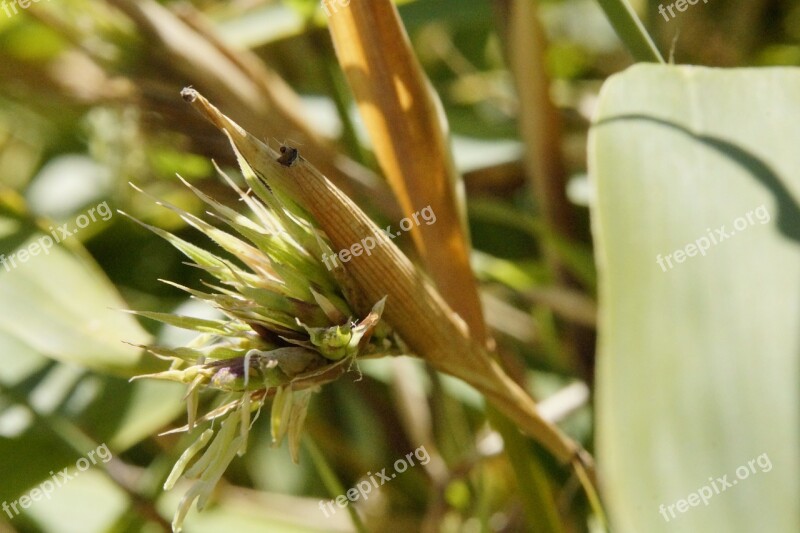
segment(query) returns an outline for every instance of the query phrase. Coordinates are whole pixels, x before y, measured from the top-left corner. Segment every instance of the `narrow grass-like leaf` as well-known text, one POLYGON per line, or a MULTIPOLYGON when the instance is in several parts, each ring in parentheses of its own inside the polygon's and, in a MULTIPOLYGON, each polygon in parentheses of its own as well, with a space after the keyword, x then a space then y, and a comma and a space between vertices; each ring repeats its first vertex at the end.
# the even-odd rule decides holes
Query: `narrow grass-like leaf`
POLYGON ((627 0, 597 0, 617 34, 636 61, 664 63, 664 59, 641 21, 627 0))

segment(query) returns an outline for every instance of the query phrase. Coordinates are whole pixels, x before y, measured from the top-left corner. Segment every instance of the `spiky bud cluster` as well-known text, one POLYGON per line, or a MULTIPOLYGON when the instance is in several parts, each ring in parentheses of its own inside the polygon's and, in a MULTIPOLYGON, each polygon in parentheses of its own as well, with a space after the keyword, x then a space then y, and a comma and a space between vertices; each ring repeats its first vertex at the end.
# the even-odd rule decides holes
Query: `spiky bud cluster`
POLYGON ((396 346, 386 326, 380 321, 385 299, 378 301, 368 315, 357 320, 336 276, 342 273, 328 270, 319 259, 332 251, 325 237, 301 207, 267 187, 241 158, 240 165, 250 190, 246 193, 221 171, 223 177, 252 212, 249 217, 221 203, 183 181, 211 209, 208 213, 229 227, 225 231, 172 204, 157 200, 158 204, 175 212, 188 224, 209 237, 228 254, 215 254, 159 228, 140 223, 168 241, 214 279, 203 291, 177 285, 193 297, 213 305, 226 318, 214 320, 143 311, 136 314, 199 333, 186 347, 145 346, 153 354, 172 363, 168 370, 138 377, 177 381, 188 385, 187 400, 188 424, 173 431, 193 431, 200 423, 212 422, 180 457, 164 486, 170 490, 181 476, 197 481, 182 499, 173 521, 173 531, 180 531, 186 515, 194 500, 201 511, 233 457, 245 453, 252 412, 258 413, 267 398, 272 397, 271 425, 273 442, 279 444, 287 434, 293 461, 298 461, 300 437, 311 395, 323 383, 333 380, 351 367, 356 358, 390 353, 396 346), (197 418, 198 392, 208 389, 228 393, 219 407, 197 418), (190 468, 189 464, 199 453, 203 452, 190 468))

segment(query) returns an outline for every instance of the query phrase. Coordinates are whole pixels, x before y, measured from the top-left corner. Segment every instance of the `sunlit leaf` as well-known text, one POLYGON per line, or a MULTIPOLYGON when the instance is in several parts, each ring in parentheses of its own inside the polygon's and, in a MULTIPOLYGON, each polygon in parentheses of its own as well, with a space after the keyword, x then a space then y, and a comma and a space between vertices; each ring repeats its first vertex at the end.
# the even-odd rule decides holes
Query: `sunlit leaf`
POLYGON ((640 66, 610 79, 603 90, 590 143, 590 167, 596 193, 593 223, 600 283, 600 329, 598 388, 599 462, 615 530, 623 533, 691 531, 799 531, 800 457, 798 365, 800 350, 800 193, 798 137, 800 133, 800 71, 788 69, 740 70, 640 66), (706 487, 714 493, 706 505, 689 496, 706 487), (733 485, 718 494, 724 475, 733 485))

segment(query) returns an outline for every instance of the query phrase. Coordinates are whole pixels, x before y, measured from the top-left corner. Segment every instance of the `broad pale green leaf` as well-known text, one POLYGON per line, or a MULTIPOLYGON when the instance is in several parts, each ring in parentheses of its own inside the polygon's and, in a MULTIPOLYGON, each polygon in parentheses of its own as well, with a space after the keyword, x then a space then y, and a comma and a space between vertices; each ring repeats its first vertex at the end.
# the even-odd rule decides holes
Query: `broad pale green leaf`
MULTIPOLYGON (((116 455, 162 429, 185 409, 181 400, 186 388, 174 383, 143 381, 129 383, 124 379, 89 373, 75 366, 56 364, 29 376, 11 386, 7 380, 0 391, 0 471, 3 481, 0 485, 0 502, 14 500, 48 477, 50 471, 59 471, 67 466, 74 466, 75 461, 103 442, 116 455), (78 432, 87 435, 90 439, 75 436, 78 432)), ((4 367, 13 356, 0 353, 0 366, 4 367)), ((34 360, 47 360, 42 356, 36 355, 34 360)))
POLYGON ((121 452, 162 428, 181 412, 183 388, 174 384, 149 382, 128 383, 126 379, 90 373, 86 368, 126 376, 149 371, 164 365, 154 357, 123 342, 146 343, 151 339, 131 316, 119 311, 126 306, 109 281, 77 244, 73 246, 77 254, 57 246, 20 261, 19 250, 28 248, 43 236, 24 223, 9 217, 0 219, 6 224, 0 229, 0 250, 5 263, 0 260, 0 438, 0 501, 13 501, 55 471, 71 464, 89 449, 83 439, 73 438, 79 430, 98 443, 105 443, 115 453, 121 452), (31 462, 31 456, 44 459, 31 462))
POLYGON ((80 472, 73 464, 67 473, 74 479, 64 482, 63 486, 54 488, 48 498, 43 498, 39 501, 31 503, 29 513, 44 533, 95 533, 107 532, 117 517, 123 513, 128 505, 128 498, 124 491, 102 473, 102 461, 98 460, 98 465, 94 465, 84 472, 80 472))
POLYGON ((28 230, 2 240, 3 263, 0 267, 0 335, 16 339, 40 353, 59 361, 74 363, 96 370, 131 376, 153 368, 154 359, 139 348, 124 343, 145 344, 151 339, 133 317, 120 311, 127 307, 102 271, 86 257, 79 257, 59 245, 45 249, 46 243, 54 244, 51 236, 28 230), (30 250, 36 251, 37 255, 19 255, 30 250))
MULTIPOLYGON (((184 531, 195 533, 215 533, 219 532, 256 533, 266 532, 283 533, 329 533, 354 531, 346 510, 336 507, 336 514, 326 516, 320 509, 320 499, 302 498, 275 493, 263 493, 232 487, 218 490, 213 504, 199 514, 193 507, 187 518, 184 531)), ((188 490, 185 484, 179 484, 177 488, 162 495, 157 506, 162 515, 170 516, 179 503, 180 497, 188 490)))
MULTIPOLYGON (((263 532, 288 533, 347 532, 352 530, 346 512, 336 507, 337 514, 327 517, 320 511, 318 500, 274 494, 264 494, 231 487, 219 493, 212 506, 201 514, 192 509, 184 531, 195 533, 234 531, 241 533, 259 533, 263 532)), ((119 516, 130 509, 130 502, 123 490, 101 472, 102 460, 97 463, 81 474, 73 464, 68 472, 73 478, 61 487, 56 487, 47 498, 41 496, 39 501, 31 502, 28 513, 38 526, 35 530, 45 533, 107 533, 111 531, 163 531, 159 526, 143 526, 143 514, 135 514, 139 529, 128 523, 129 529, 119 529, 119 516), (116 522, 118 529, 112 528, 116 522)), ((164 494, 156 504, 162 518, 168 522, 183 492, 173 491, 164 494)), ((13 525, 19 527, 24 517, 14 516, 13 525)))
POLYGON ((589 143, 590 169, 595 195, 592 216, 599 272, 600 320, 598 383, 598 464, 614 530, 621 533, 800 531, 800 477, 800 388, 800 208, 800 69, 725 70, 668 66, 638 66, 611 78, 603 89, 589 143))

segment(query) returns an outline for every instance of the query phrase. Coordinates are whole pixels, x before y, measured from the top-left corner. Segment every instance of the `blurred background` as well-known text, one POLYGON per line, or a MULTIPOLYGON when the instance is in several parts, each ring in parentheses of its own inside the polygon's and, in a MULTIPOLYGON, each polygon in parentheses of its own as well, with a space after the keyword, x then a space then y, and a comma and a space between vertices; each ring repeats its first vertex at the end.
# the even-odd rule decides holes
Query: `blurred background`
MULTIPOLYGON (((0 532, 165 532, 184 489, 163 493, 160 486, 189 441, 182 435, 155 436, 185 422, 183 386, 126 379, 162 367, 135 344, 185 345, 192 335, 124 314, 124 308, 213 317, 215 313, 159 279, 199 288, 201 276, 167 243, 117 213, 118 209, 204 247, 208 241, 129 186, 130 182, 199 216, 205 209, 176 178, 176 173, 219 201, 237 207, 237 198, 220 180, 211 160, 228 170, 235 164, 227 141, 180 99, 180 89, 193 85, 230 116, 273 147, 289 141, 384 226, 399 220, 332 46, 320 2, 253 0, 176 2, 75 0, 0 3, 0 253, 17 260, 0 268, 0 503, 16 500, 105 443, 113 454, 21 512, 0 512, 0 532), (18 251, 63 235, 61 244, 29 258, 18 251)), ((443 105, 455 163, 464 183, 474 271, 488 323, 505 364, 569 435, 592 451, 597 286, 588 213, 587 133, 603 81, 633 64, 596 1, 588 0, 537 1, 529 28, 543 48, 525 52, 549 77, 537 77, 550 99, 526 111, 529 73, 510 67, 515 56, 510 0, 421 0, 396 3, 416 54, 443 105), (550 116, 554 121, 543 146, 526 124, 534 116, 550 116), (544 184, 525 155, 540 150, 554 167, 544 184), (554 191, 544 204, 540 191, 554 191)), ((323 460, 304 451, 299 465, 292 464, 286 448, 272 449, 266 419, 254 425, 248 455, 233 461, 209 510, 190 514, 185 531, 355 531, 345 509, 325 518, 318 503, 331 498, 322 482, 321 460, 346 488, 425 444, 431 463, 409 469, 360 506, 370 531, 531 531, 502 442, 484 422, 481 396, 463 383, 435 373, 414 359, 363 362, 363 380, 341 379, 314 397, 306 428, 323 460)), ((726 67, 800 65, 800 3, 787 0, 713 0, 695 5, 668 22, 658 11, 659 2, 631 1, 660 50, 676 63, 726 67)), ((603 530, 575 480, 537 448, 545 490, 552 490, 564 531, 603 530)), ((410 238, 402 237, 399 246, 410 251, 410 238)))

